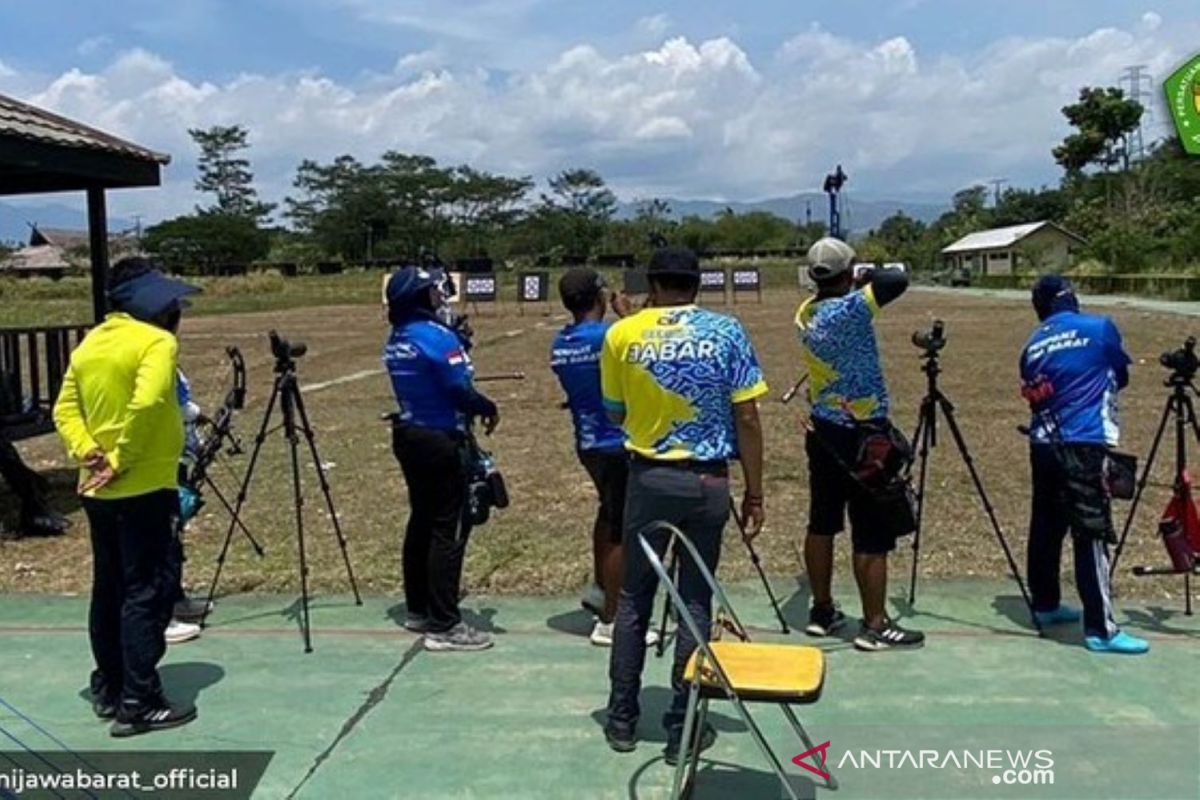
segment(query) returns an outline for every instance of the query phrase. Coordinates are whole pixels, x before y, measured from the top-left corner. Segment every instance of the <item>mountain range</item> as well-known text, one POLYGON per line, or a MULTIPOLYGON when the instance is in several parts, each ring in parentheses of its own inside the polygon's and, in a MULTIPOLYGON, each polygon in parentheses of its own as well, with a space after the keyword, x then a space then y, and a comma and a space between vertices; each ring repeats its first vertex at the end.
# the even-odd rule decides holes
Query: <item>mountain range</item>
MULTIPOLYGON (((828 201, 825 194, 813 192, 755 201, 730 201, 666 198, 672 217, 677 219, 687 216, 712 217, 728 209, 738 214, 759 211, 767 212, 802 223, 810 212, 813 222, 825 222, 828 214, 828 201)), ((934 220, 948 209, 948 205, 927 200, 875 199, 846 194, 842 200, 842 224, 852 235, 859 236, 876 227, 885 219, 898 211, 925 222, 934 220)), ((29 239, 29 222, 51 228, 86 229, 85 210, 60 203, 18 204, 0 202, 0 242, 23 243, 29 239)), ((131 219, 109 218, 110 232, 130 231, 135 224, 131 219)), ((631 218, 636 212, 639 202, 625 201, 618 204, 618 218, 631 218)))

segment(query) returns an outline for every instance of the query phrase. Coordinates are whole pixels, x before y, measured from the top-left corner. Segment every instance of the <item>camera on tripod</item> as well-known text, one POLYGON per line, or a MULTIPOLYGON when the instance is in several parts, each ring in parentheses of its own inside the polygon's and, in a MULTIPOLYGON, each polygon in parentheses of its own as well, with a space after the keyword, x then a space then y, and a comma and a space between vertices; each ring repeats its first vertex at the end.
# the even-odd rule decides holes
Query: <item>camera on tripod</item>
POLYGON ((932 357, 945 347, 947 341, 944 332, 944 322, 940 320, 935 320, 930 331, 915 331, 912 336, 912 342, 915 346, 924 350, 927 357, 932 357))
POLYGON ((1195 351, 1197 340, 1193 337, 1189 337, 1181 348, 1173 351, 1164 352, 1160 357, 1160 364, 1164 367, 1173 371, 1174 375, 1184 379, 1191 380, 1200 368, 1200 360, 1195 351))
POLYGON ((303 357, 307 352, 306 344, 299 342, 293 344, 279 335, 275 330, 270 330, 269 336, 272 353, 276 360, 276 371, 280 372, 294 367, 294 359, 303 357))

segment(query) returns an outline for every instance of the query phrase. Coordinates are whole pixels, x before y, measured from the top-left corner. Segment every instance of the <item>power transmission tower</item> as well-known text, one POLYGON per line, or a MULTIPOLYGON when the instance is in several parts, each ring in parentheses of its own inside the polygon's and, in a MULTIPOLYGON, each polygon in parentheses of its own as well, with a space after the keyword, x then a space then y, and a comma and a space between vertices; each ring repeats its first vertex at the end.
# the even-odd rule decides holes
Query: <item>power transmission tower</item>
POLYGON ((1119 80, 1119 86, 1124 89, 1128 98, 1136 101, 1143 107, 1144 111, 1142 119, 1136 129, 1130 133, 1128 143, 1130 160, 1136 162, 1142 160, 1145 156, 1144 133, 1144 123, 1146 116, 1152 114, 1150 99, 1152 95, 1150 88, 1154 82, 1147 65, 1133 65, 1125 68, 1119 80))
POLYGON ((1005 178, 998 178, 987 181, 993 187, 994 193, 994 206, 999 207, 1001 200, 1003 187, 1009 183, 1009 179, 1005 178))

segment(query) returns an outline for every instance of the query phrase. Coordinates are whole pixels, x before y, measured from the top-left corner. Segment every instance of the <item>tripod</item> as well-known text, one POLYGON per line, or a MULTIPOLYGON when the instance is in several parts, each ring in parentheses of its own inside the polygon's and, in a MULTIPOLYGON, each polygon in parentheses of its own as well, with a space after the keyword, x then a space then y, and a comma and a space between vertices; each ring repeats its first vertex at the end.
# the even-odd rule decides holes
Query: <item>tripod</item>
POLYGON ((926 497, 928 468, 930 451, 937 447, 937 427, 939 409, 944 418, 995 536, 1006 557, 1012 576, 1018 585, 1034 626, 1041 635, 1042 628, 1034 613, 1033 604, 1010 547, 1005 537, 954 414, 955 407, 938 386, 938 378, 941 373, 939 352, 945 343, 942 321, 936 321, 931 334, 914 333, 913 342, 924 349, 922 370, 927 378, 927 392, 920 405, 919 416, 913 439, 919 462, 918 485, 916 495, 917 505, 915 518, 916 524, 912 546, 912 561, 909 592, 909 605, 915 604, 917 577, 926 497))
POLYGON ((303 344, 291 345, 272 331, 270 335, 273 354, 276 358, 274 383, 236 501, 236 505, 220 551, 210 588, 204 622, 212 605, 239 516, 244 505, 263 444, 270 433, 281 429, 289 446, 296 532, 298 545, 301 586, 301 625, 306 654, 312 652, 308 581, 308 570, 303 515, 303 499, 300 475, 299 440, 301 433, 307 442, 338 545, 344 562, 356 604, 362 606, 362 601, 348 555, 346 538, 342 532, 323 465, 317 450, 314 437, 297 380, 295 359, 304 355, 306 348, 303 344), (274 428, 269 427, 277 404, 281 410, 282 423, 274 428))
MULTIPOLYGON (((1176 370, 1163 383, 1172 390, 1168 398, 1145 464, 1137 485, 1125 523, 1110 568, 1110 579, 1114 575, 1128 537, 1169 421, 1174 420, 1175 468, 1173 490, 1175 496, 1190 500, 1184 478, 1187 468, 1187 428, 1191 428, 1196 440, 1200 444, 1200 428, 1191 394, 1199 393, 1194 383, 1194 372, 1176 370)), ((1191 571, 1184 571, 1185 614, 1192 615, 1191 571)), ((1135 567, 1134 574, 1139 576, 1177 574, 1175 569, 1135 567)))

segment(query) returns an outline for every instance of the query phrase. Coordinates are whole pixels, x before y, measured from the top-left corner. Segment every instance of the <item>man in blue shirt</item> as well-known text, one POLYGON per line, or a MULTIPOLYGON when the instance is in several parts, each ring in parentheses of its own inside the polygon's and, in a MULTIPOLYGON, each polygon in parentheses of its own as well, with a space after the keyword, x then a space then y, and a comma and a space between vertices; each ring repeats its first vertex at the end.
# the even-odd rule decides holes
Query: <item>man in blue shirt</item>
MULTIPOLYGON (((622 553, 623 513, 629 468, 624 432, 608 418, 601 396, 600 357, 606 333, 610 326, 604 319, 608 302, 606 287, 600 274, 590 268, 574 268, 565 273, 558 285, 564 308, 572 313, 574 321, 562 329, 554 339, 551 350, 551 367, 565 392, 574 427, 577 453, 595 486, 599 497, 599 507, 593 528, 594 582, 604 597, 600 603, 590 594, 584 598, 584 605, 598 616, 590 641, 597 646, 611 646, 614 620, 621 583, 623 559, 622 553)), ((627 301, 614 293, 612 303, 617 316, 625 316, 627 301)))
POLYGON ((912 532, 912 527, 851 474, 858 462, 863 437, 889 425, 889 398, 880 361, 874 323, 882 308, 902 296, 909 284, 904 272, 887 270, 866 274, 861 287, 855 288, 853 248, 838 239, 827 237, 816 242, 808 252, 809 276, 818 291, 801 305, 795 318, 808 374, 812 424, 805 442, 809 473, 810 513, 803 553, 813 598, 806 632, 813 636, 830 636, 845 624, 845 617, 833 602, 832 587, 835 536, 844 530, 847 515, 850 521, 854 572, 863 608, 862 624, 853 644, 862 651, 920 647, 924 641, 924 633, 903 628, 886 615, 887 561, 898 537, 912 532))
POLYGON ((393 450, 408 484, 411 511, 402 551, 408 630, 425 634, 424 647, 435 651, 487 649, 492 643, 489 636, 463 623, 459 609, 460 581, 469 526, 465 514, 468 481, 463 454, 466 427, 473 416, 483 420, 485 433, 493 432, 500 419, 495 404, 473 387, 473 368, 464 343, 435 314, 442 301, 435 277, 424 269, 409 266, 393 274, 386 287, 389 322, 394 326, 382 354, 400 409, 393 427, 393 450))
POLYGON ((1120 333, 1110 318, 1082 313, 1071 283, 1059 276, 1047 275, 1037 280, 1031 296, 1040 324, 1027 343, 1020 360, 1021 378, 1035 415, 1030 430, 1033 494, 1028 553, 1028 572, 1035 613, 1043 626, 1080 621, 1079 611, 1061 604, 1059 581, 1062 544, 1069 529, 1073 536, 1076 584, 1082 601, 1085 644, 1090 651, 1134 654, 1147 652, 1148 643, 1120 631, 1113 619, 1109 578, 1108 544, 1115 541, 1106 476, 1107 449, 1118 445, 1117 393, 1128 384, 1130 359, 1123 349, 1120 333))

